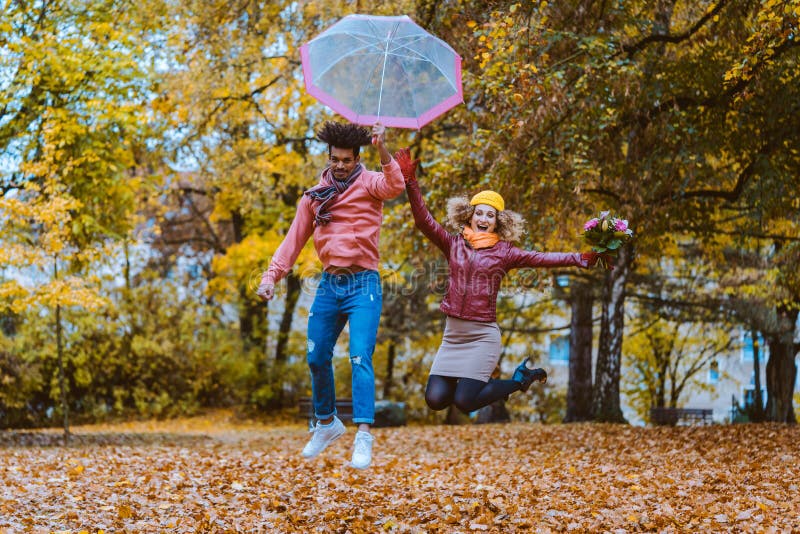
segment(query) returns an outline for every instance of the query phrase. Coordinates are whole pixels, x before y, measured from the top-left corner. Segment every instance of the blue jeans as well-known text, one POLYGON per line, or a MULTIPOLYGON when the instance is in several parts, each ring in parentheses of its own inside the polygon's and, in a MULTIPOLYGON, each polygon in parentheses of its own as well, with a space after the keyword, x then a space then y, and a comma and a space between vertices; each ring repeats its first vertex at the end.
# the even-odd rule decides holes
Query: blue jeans
POLYGON ((339 275, 323 272, 309 315, 307 360, 311 374, 313 405, 317 419, 327 419, 336 413, 334 376, 332 362, 334 346, 345 324, 349 321, 349 350, 352 374, 353 423, 374 424, 375 386, 372 358, 375 346, 382 305, 382 288, 378 271, 365 270, 356 273, 339 275))

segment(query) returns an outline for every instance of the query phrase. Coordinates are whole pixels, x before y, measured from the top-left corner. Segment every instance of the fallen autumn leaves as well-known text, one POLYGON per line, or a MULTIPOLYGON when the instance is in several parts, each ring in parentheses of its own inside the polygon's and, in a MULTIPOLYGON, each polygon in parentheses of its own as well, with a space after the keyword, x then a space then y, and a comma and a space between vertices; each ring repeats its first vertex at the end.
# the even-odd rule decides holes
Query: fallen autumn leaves
POLYGON ((795 426, 751 425, 657 428, 581 424, 544 426, 533 424, 410 427, 377 430, 374 465, 364 472, 347 467, 354 429, 315 460, 305 461, 298 454, 309 435, 299 426, 276 428, 197 419, 186 423, 155 423, 149 426, 79 427, 72 447, 57 446, 59 434, 0 432, 0 533, 11 532, 309 532, 468 532, 561 531, 760 532, 800 530, 800 429, 795 426))

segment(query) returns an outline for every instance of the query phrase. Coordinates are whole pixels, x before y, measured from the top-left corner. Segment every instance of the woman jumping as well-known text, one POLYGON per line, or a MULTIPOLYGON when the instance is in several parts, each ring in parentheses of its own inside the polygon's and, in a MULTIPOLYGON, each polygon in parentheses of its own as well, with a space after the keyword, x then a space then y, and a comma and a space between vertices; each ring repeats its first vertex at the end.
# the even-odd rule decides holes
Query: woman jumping
POLYGON ((431 368, 425 394, 426 403, 432 410, 441 410, 453 405, 465 413, 472 412, 518 391, 527 391, 533 382, 545 382, 548 374, 542 369, 529 369, 527 357, 515 370, 510 380, 490 379, 498 363, 501 349, 501 335, 496 320, 496 301, 502 279, 512 269, 520 268, 577 266, 587 268, 595 265, 600 255, 596 253, 547 253, 523 250, 511 244, 520 238, 525 222, 521 215, 506 209, 502 196, 492 191, 482 191, 469 200, 465 197, 449 199, 447 207, 447 222, 459 232, 450 234, 432 217, 423 200, 416 177, 416 168, 419 162, 411 160, 407 147, 394 154, 406 181, 406 189, 417 228, 444 253, 449 265, 447 290, 439 308, 447 315, 442 342, 431 368))

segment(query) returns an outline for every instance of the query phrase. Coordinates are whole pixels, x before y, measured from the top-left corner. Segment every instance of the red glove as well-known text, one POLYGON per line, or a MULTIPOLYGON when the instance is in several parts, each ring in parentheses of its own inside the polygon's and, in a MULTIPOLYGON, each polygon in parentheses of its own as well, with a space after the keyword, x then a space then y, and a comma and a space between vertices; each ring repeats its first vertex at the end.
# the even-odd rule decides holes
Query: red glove
POLYGON ((597 260, 598 254, 594 252, 585 252, 580 254, 581 259, 587 263, 587 267, 592 267, 596 264, 597 260))
POLYGON ((609 270, 614 270, 613 261, 613 257, 609 255, 604 253, 600 254, 596 252, 587 252, 585 253, 581 253, 581 258, 586 261, 588 267, 592 267, 599 262, 602 266, 609 270))
POLYGON ((410 150, 407 146, 406 148, 401 149, 395 153, 394 158, 398 163, 406 183, 416 180, 416 169, 420 161, 419 159, 412 161, 410 155, 410 150))

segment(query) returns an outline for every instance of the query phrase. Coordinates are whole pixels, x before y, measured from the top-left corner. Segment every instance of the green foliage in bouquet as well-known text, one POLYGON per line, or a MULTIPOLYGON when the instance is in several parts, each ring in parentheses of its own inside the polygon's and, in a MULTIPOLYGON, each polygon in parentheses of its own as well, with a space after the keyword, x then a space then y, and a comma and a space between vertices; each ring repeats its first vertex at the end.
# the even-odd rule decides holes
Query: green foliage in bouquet
POLYGON ((633 232, 628 226, 628 221, 611 215, 609 211, 602 211, 599 216, 591 219, 584 224, 584 231, 583 236, 586 242, 591 245, 593 251, 603 254, 607 254, 611 256, 616 256, 619 248, 633 236, 633 232))

